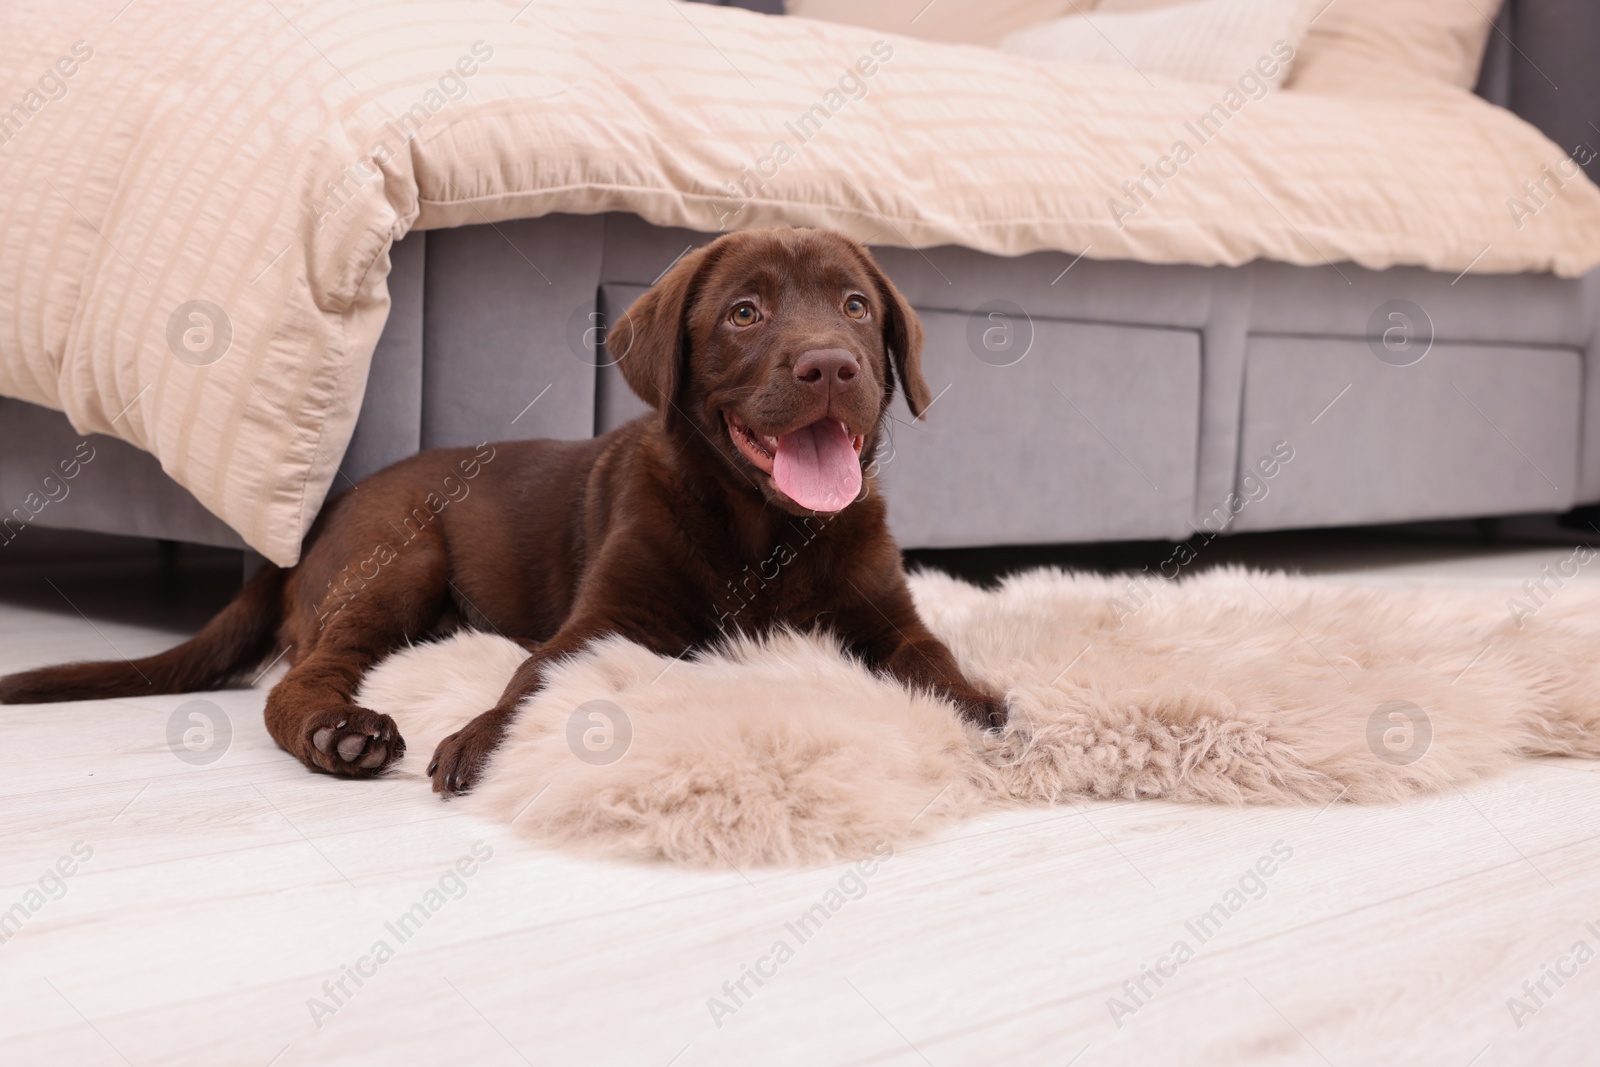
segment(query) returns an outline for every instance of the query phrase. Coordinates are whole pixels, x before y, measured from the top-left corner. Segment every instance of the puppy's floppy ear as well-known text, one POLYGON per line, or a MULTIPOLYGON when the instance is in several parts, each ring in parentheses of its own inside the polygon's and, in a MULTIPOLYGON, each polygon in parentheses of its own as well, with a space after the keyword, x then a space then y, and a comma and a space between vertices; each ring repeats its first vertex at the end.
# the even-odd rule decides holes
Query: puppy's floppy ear
POLYGON ((913 416, 919 418, 931 402, 931 392, 922 374, 921 361, 924 334, 919 320, 904 297, 871 258, 868 254, 866 260, 873 274, 884 309, 882 328, 884 341, 893 368, 913 416))
POLYGON ((617 364, 630 388, 648 404, 659 410, 667 407, 675 399, 686 355, 687 333, 685 318, 702 268, 709 262, 707 246, 685 254, 654 286, 636 300, 606 332, 605 344, 609 358, 617 364))

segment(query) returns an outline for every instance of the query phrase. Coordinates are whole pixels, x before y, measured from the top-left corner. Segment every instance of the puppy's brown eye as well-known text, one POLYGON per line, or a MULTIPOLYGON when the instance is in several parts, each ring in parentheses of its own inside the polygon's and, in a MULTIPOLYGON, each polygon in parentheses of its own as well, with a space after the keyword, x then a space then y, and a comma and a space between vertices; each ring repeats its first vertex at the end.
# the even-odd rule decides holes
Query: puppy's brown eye
POLYGON ((845 301, 844 310, 848 316, 855 319, 863 319, 867 313, 867 304, 861 297, 853 296, 845 301))
POLYGON ((731 322, 737 326, 744 327, 752 325, 759 320, 760 314, 753 304, 746 302, 735 306, 729 316, 731 322))

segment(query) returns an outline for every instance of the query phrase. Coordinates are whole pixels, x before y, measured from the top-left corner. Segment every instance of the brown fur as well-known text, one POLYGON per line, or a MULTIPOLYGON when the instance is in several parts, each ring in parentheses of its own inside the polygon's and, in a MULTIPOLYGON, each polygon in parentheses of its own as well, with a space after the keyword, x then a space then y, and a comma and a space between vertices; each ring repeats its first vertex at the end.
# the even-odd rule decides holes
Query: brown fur
POLYGON ((275 741, 313 768, 360 778, 380 773, 405 751, 393 719, 350 702, 365 670, 405 643, 465 625, 509 636, 532 652, 493 706, 439 744, 429 769, 436 792, 465 793, 525 697, 540 688, 545 667, 607 634, 620 634, 655 652, 677 657, 733 634, 826 627, 863 661, 905 684, 949 698, 968 719, 994 726, 1006 718, 1003 701, 972 686, 916 614, 870 466, 896 382, 919 418, 930 397, 920 369, 921 330, 910 308, 860 245, 824 231, 779 229, 728 235, 686 256, 612 329, 607 345, 631 387, 658 411, 587 442, 523 441, 425 452, 379 472, 329 503, 312 527, 301 562, 287 572, 270 566, 191 641, 145 661, 51 667, 0 679, 0 703, 186 691, 224 683, 277 648, 286 650, 293 667, 267 697, 266 723, 275 741), (733 443, 723 412, 773 437, 831 415, 863 439, 863 492, 842 511, 822 516, 794 503, 733 443), (732 321, 744 302, 759 314, 748 326, 732 321))

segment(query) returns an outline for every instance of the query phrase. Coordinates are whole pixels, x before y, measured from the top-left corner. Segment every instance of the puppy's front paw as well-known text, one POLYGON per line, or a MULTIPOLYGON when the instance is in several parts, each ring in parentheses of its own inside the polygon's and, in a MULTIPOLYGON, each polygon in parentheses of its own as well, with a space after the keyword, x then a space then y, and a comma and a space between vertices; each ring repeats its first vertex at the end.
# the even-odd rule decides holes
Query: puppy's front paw
POLYGON ((427 772, 431 776, 433 791, 448 796, 466 794, 477 784, 479 774, 488 757, 499 744, 507 726, 505 718, 497 712, 488 712, 477 717, 461 730, 444 738, 437 747, 427 772))
POLYGON ((955 704, 962 718, 984 729, 995 730, 1002 728, 1008 720, 1009 712, 1004 699, 992 696, 976 690, 953 691, 948 695, 955 704))
POLYGON ((372 777, 381 773, 404 755, 407 747, 392 717, 353 705, 345 705, 326 710, 313 716, 304 728, 303 760, 309 765, 328 772, 356 778, 372 777))

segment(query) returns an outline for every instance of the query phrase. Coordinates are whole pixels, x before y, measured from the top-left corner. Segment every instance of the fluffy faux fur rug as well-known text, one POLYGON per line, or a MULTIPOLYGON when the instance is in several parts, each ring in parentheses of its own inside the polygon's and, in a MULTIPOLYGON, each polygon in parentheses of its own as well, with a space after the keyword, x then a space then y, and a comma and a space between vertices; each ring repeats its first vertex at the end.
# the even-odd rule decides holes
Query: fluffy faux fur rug
MULTIPOLYGON (((854 858, 983 810, 1085 797, 1322 804, 1397 800, 1495 772, 1522 755, 1600 755, 1600 700, 1596 694, 1600 590, 1550 581, 1516 590, 1382 588, 1224 569, 1175 582, 1147 576, 1135 581, 1043 571, 1013 577, 993 592, 931 573, 912 578, 919 609, 974 680, 1008 693, 1012 722, 1000 736, 959 725, 949 706, 869 673, 823 637, 793 634, 736 643, 719 653, 675 662, 616 638, 553 671, 547 688, 527 703, 477 789, 459 802, 543 842, 595 852, 706 865, 806 864, 854 858)), ((420 778, 437 741, 494 703, 525 652, 497 635, 462 633, 394 655, 368 675, 358 702, 396 717, 410 750, 396 771, 420 778)))

